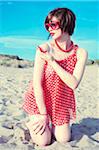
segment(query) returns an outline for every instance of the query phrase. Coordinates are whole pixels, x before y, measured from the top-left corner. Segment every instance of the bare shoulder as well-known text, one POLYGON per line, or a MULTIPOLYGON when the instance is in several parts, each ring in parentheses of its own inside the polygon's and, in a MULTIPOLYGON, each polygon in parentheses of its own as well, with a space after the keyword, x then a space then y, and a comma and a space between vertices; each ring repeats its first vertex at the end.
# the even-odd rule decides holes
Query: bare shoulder
POLYGON ((49 47, 48 47, 47 43, 45 43, 38 45, 38 46, 36 50, 35 61, 35 65, 33 66, 37 66, 39 63, 39 66, 43 66, 45 64, 45 60, 43 58, 42 60, 42 55, 47 52, 49 47))
POLYGON ((78 48, 77 53, 77 59, 84 60, 88 58, 88 52, 83 48, 78 48))
POLYGON ((47 42, 44 43, 39 45, 37 49, 38 50, 42 51, 40 52, 45 52, 49 51, 49 47, 47 43, 47 42))

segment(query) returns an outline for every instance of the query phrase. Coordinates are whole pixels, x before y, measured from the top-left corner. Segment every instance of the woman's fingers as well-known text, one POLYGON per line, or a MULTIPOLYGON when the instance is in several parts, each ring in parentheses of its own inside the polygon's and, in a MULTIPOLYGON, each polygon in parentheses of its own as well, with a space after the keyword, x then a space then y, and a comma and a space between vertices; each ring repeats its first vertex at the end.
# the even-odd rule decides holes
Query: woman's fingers
POLYGON ((41 135, 45 132, 46 126, 47 125, 43 125, 43 126, 39 132, 40 136, 41 135))
POLYGON ((32 123, 33 126, 40 123, 38 122, 40 121, 35 121, 37 122, 32 123))
POLYGON ((40 124, 36 124, 38 125, 32 126, 32 128, 34 132, 38 131, 39 127, 40 129, 40 124))
POLYGON ((39 125, 34 132, 36 133, 34 134, 38 134, 39 133, 43 126, 44 125, 39 125))
POLYGON ((37 121, 33 123, 32 121, 28 121, 26 124, 27 127, 35 125, 39 123, 39 121, 37 121))
POLYGON ((35 134, 39 134, 42 135, 44 133, 46 126, 44 123, 43 125, 41 125, 35 130, 35 134))
POLYGON ((26 123, 26 127, 27 126, 29 130, 35 131, 38 127, 39 126, 39 122, 32 123, 31 121, 30 121, 26 123))
POLYGON ((42 115, 38 116, 38 118, 40 120, 36 120, 34 123, 31 119, 27 124, 27 126, 29 129, 30 130, 33 132, 35 133, 33 134, 38 134, 42 135, 44 133, 47 123, 48 125, 48 120, 47 116, 43 116, 42 115))
POLYGON ((42 53, 41 58, 48 61, 49 60, 50 60, 51 55, 48 53, 44 54, 43 55, 42 53))

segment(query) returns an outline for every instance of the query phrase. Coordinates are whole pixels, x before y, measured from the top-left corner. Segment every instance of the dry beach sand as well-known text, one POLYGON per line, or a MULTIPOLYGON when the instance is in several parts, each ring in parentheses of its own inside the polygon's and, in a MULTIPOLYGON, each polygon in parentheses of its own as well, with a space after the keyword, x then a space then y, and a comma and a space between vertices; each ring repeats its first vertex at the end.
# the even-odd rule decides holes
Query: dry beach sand
POLYGON ((0 60, 0 150, 31 150, 35 149, 44 150, 99 150, 99 103, 98 101, 99 97, 98 92, 99 94, 99 67, 97 63, 94 63, 86 66, 85 72, 81 82, 79 86, 75 91, 76 100, 77 106, 77 118, 76 122, 71 125, 72 131, 72 140, 69 142, 65 144, 61 144, 53 140, 53 143, 49 146, 43 148, 39 147, 37 147, 33 144, 30 136, 28 130, 25 125, 25 121, 28 120, 27 115, 22 109, 23 98, 22 97, 27 87, 28 83, 32 78, 33 72, 33 67, 29 67, 33 65, 33 64, 29 65, 27 61, 23 62, 20 60, 9 58, 4 59, 1 55, 0 60), (20 61, 21 65, 18 65, 20 61))

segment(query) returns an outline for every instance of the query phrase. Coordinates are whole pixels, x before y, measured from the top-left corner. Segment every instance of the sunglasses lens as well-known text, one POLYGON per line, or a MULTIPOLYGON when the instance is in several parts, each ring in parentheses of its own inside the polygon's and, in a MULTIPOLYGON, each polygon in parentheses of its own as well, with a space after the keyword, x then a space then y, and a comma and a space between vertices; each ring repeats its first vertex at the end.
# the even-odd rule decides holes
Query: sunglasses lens
POLYGON ((57 25, 56 23, 51 23, 50 25, 52 29, 56 29, 57 25))
POLYGON ((50 26, 52 30, 55 30, 59 28, 59 23, 58 22, 55 22, 51 23, 46 23, 45 26, 48 31, 49 29, 50 26))

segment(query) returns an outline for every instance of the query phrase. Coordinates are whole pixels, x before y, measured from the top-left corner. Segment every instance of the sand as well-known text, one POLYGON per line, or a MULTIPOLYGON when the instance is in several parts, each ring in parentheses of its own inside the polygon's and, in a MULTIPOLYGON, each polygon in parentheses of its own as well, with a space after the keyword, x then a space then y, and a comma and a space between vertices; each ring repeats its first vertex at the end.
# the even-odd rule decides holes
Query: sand
POLYGON ((85 71, 84 75, 80 84, 76 90, 75 91, 76 100, 77 106, 77 117, 76 122, 73 122, 72 126, 71 124, 72 132, 72 139, 70 142, 63 144, 58 143, 57 141, 52 141, 54 142, 50 145, 42 148, 41 147, 37 147, 33 144, 27 128, 25 125, 25 121, 28 120, 27 114, 23 111, 22 107, 23 99, 22 97, 27 87, 28 83, 32 78, 33 73, 33 69, 32 67, 28 68, 19 68, 0 66, 0 150, 31 150, 35 149, 52 150, 99 150, 99 100, 99 94, 98 96, 99 90, 99 69, 97 64, 93 64, 91 65, 87 65, 85 71))

